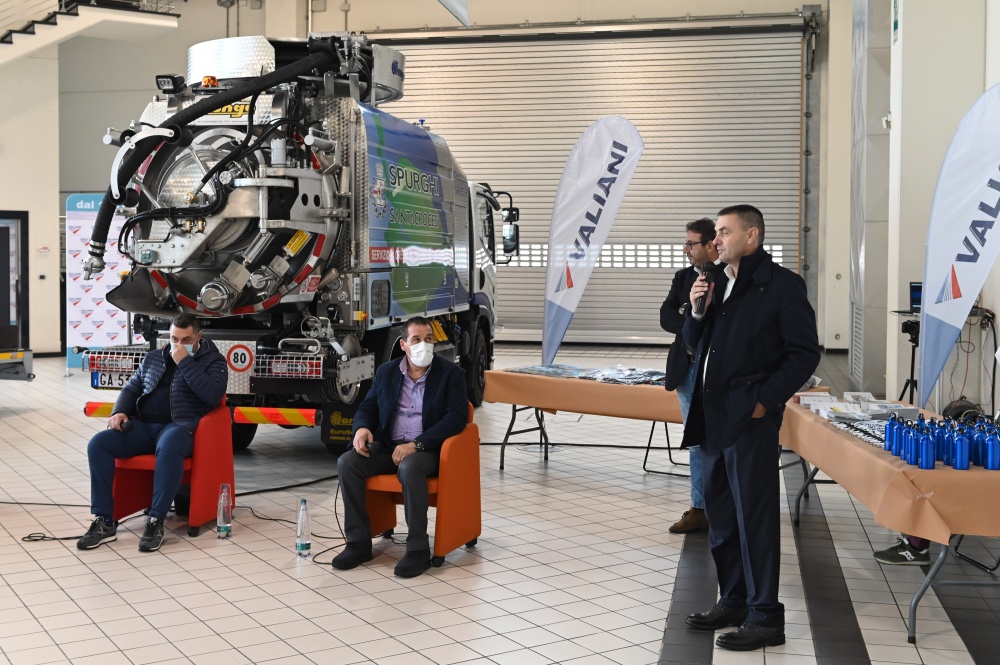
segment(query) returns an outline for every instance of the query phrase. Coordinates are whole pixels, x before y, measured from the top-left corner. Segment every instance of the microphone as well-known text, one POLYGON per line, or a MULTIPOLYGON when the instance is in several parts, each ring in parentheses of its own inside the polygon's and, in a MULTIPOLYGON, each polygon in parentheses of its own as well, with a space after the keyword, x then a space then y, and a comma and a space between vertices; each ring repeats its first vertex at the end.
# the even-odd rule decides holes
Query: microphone
MULTIPOLYGON (((706 262, 702 267, 703 274, 705 278, 706 284, 710 286, 714 280, 714 276, 713 271, 716 265, 712 262, 706 262)), ((705 302, 706 298, 703 294, 696 301, 694 311, 693 313, 699 316, 704 315, 706 306, 705 302)))

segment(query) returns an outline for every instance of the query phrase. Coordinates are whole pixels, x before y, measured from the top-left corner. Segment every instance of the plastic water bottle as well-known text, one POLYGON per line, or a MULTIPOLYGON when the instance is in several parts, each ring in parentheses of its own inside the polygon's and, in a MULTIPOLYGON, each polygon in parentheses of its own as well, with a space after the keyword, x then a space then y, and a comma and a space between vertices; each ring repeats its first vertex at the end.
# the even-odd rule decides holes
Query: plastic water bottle
POLYGON ((968 436, 965 432, 959 431, 954 438, 954 455, 953 468, 957 470, 965 470, 969 469, 970 459, 970 440, 968 436))
POLYGON ((925 428, 919 437, 918 449, 918 466, 922 469, 935 469, 935 443, 930 428, 925 428))
POLYGON ((995 429, 988 434, 986 441, 986 445, 983 466, 989 470, 1000 470, 1000 436, 999 438, 995 429))
POLYGON ((295 550, 298 557, 307 558, 311 555, 310 519, 306 498, 300 499, 297 522, 295 550))
POLYGON ((231 535, 232 523, 232 500, 230 487, 228 483, 223 483, 220 487, 220 491, 217 516, 217 535, 218 539, 229 539, 231 535))

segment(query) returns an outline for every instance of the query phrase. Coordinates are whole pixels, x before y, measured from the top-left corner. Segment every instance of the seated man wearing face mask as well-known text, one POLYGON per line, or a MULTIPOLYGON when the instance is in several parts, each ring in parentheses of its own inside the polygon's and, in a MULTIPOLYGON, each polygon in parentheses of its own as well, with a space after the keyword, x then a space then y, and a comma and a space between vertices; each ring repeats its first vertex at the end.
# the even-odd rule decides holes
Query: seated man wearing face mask
POLYGON ((461 432, 467 423, 468 405, 464 371, 454 363, 433 355, 434 335, 430 320, 415 316, 406 323, 400 345, 407 356, 386 362, 377 369, 372 387, 358 409, 353 422, 353 448, 339 458, 338 466, 340 487, 344 504, 346 547, 331 563, 335 569, 348 570, 373 559, 371 528, 365 505, 365 482, 370 476, 396 473, 403 488, 405 518, 408 529, 405 555, 395 567, 395 576, 415 578, 430 567, 430 548, 427 530, 429 497, 426 480, 438 473, 441 446, 446 439, 461 432))
POLYGON ((169 330, 170 344, 160 349, 147 353, 141 365, 128 381, 116 401, 106 430, 98 433, 90 441, 87 450, 91 476, 92 513, 96 516, 88 531, 77 543, 78 549, 93 549, 104 543, 116 540, 117 523, 113 521, 113 486, 116 459, 148 454, 156 454, 152 503, 138 549, 144 553, 159 550, 164 537, 163 520, 181 484, 184 459, 192 454, 194 433, 202 417, 219 404, 226 391, 228 379, 226 360, 211 340, 202 340, 198 320, 190 314, 180 314, 173 319, 169 330))

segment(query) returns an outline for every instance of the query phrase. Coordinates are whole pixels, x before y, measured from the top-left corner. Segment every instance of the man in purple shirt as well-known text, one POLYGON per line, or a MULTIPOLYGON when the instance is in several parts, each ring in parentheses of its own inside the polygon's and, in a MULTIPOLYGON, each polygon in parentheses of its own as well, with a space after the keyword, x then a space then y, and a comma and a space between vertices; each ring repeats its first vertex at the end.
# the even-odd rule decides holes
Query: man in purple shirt
POLYGON ((394 568, 398 577, 415 577, 430 567, 430 548, 427 530, 428 492, 426 479, 438 474, 441 447, 446 439, 461 432, 467 423, 468 407, 464 371, 452 362, 433 355, 434 335, 430 320, 414 316, 406 324, 400 345, 406 357, 388 361, 378 368, 371 388, 354 417, 352 449, 340 457, 338 464, 340 487, 344 503, 346 547, 331 563, 338 570, 351 569, 373 558, 371 525, 365 507, 365 480, 371 476, 396 473, 402 486, 405 518, 408 528, 405 555, 394 568))

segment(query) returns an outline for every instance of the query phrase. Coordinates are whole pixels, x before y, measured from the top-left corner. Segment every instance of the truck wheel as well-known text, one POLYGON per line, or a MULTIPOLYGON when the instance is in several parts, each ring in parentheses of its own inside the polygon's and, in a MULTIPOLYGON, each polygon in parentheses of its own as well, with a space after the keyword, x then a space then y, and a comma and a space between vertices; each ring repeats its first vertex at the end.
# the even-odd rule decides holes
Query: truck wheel
POLYGON ((233 452, 243 451, 249 447, 256 433, 258 424, 232 424, 233 452))
POLYGON ((471 356, 470 364, 466 368, 466 377, 468 397, 470 402, 477 407, 482 405, 485 387, 485 372, 489 364, 487 344, 482 330, 477 330, 471 356))

